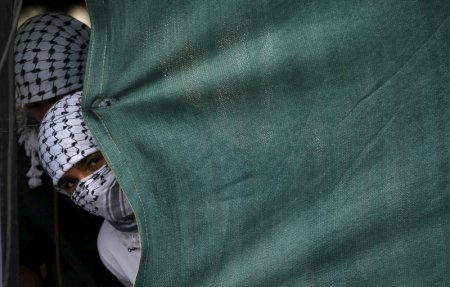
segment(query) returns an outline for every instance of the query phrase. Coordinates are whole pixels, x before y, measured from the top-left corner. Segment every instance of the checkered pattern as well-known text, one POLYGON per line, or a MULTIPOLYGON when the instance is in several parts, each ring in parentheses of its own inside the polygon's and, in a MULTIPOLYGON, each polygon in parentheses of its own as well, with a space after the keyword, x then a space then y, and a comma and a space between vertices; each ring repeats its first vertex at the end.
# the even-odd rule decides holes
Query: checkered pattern
POLYGON ((51 177, 55 187, 62 176, 75 164, 80 160, 98 150, 95 140, 86 125, 83 119, 81 108, 82 93, 78 92, 74 94, 63 98, 56 102, 52 108, 48 111, 43 120, 39 129, 38 138, 38 148, 39 156, 42 166, 51 177))
MULTIPOLYGON (((46 114, 40 127, 38 137, 39 155, 42 165, 52 179, 53 185, 57 187, 58 182, 65 173, 76 163, 98 150, 96 143, 84 121, 81 109, 82 93, 80 92, 65 97, 58 101, 54 105, 46 114)), ((116 229, 129 232, 137 231, 137 225, 132 207, 119 185, 113 172, 108 166, 104 166, 80 181, 71 197, 74 203, 91 213, 102 217, 109 221, 116 229)))
POLYGON ((90 29, 84 24, 68 15, 51 13, 33 17, 26 21, 19 29, 16 35, 14 56, 15 60, 15 77, 17 92, 17 103, 24 104, 42 101, 54 97, 69 94, 82 89, 85 66, 87 55, 90 29))
POLYGON ((77 187, 71 198, 75 203, 87 211, 95 215, 103 217, 111 223, 118 230, 129 232, 137 231, 137 225, 133 210, 123 191, 120 187, 112 170, 106 165, 104 166, 79 182, 77 187))

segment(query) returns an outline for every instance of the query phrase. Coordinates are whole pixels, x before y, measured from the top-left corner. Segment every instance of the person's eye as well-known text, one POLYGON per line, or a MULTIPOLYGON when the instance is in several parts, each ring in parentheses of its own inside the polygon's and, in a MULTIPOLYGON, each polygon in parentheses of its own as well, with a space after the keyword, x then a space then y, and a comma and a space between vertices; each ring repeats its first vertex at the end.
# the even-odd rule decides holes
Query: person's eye
POLYGON ((95 155, 89 160, 88 164, 88 168, 93 171, 97 170, 102 164, 103 162, 103 156, 101 155, 95 155))
POLYGON ((71 179, 65 179, 59 186, 62 190, 66 191, 70 195, 74 192, 78 183, 78 180, 73 178, 71 179))

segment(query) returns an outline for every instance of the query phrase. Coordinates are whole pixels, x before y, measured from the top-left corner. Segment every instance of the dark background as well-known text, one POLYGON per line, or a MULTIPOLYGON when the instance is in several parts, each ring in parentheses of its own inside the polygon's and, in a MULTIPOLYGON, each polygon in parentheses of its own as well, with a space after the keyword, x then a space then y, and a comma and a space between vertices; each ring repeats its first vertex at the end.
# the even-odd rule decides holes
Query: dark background
POLYGON ((0 69, 0 183, 0 251, 1 255, 0 266, 0 286, 7 287, 17 287, 19 284, 18 280, 19 268, 18 259, 19 255, 18 244, 18 231, 17 208, 18 200, 16 192, 17 162, 17 151, 16 146, 17 140, 15 132, 16 127, 15 122, 15 108, 14 97, 12 41, 10 47, 7 47, 8 38, 15 29, 14 24, 14 15, 21 11, 25 11, 30 8, 37 6, 47 11, 55 11, 66 12, 74 6, 85 6, 85 1, 75 0, 54 1, 50 0, 23 0, 22 5, 22 9, 15 9, 18 2, 13 0, 1 0, 0 19, 0 56, 6 53, 6 59, 0 69))
POLYGON ((49 10, 54 10, 58 11, 65 10, 75 5, 85 5, 85 1, 75 0, 63 0, 65 1, 58 0, 60 1, 52 0, 24 0, 23 2, 23 6, 35 6, 33 5, 45 6, 49 10))

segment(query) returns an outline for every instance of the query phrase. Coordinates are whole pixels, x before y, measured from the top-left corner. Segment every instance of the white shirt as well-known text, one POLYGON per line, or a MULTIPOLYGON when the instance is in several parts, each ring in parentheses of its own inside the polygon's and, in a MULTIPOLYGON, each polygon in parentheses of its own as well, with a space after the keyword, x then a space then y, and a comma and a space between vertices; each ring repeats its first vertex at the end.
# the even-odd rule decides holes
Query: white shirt
POLYGON ((100 257, 103 263, 110 272, 114 275, 126 286, 133 286, 135 281, 139 266, 140 257, 141 253, 139 236, 138 232, 125 232, 115 229, 109 222, 105 220, 102 225, 97 238, 97 246, 100 257))

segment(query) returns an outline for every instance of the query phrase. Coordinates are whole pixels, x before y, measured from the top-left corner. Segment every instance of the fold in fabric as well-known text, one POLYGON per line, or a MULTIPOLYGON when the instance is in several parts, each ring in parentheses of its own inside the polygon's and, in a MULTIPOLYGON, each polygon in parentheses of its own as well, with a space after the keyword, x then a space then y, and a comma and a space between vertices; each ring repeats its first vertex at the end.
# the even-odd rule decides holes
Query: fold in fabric
POLYGON ((450 2, 446 1, 290 1, 139 1, 129 2, 88 0, 88 5, 93 26, 85 81, 83 106, 87 123, 135 211, 140 232, 142 252, 136 286, 450 286, 449 208, 450 108, 450 2))

